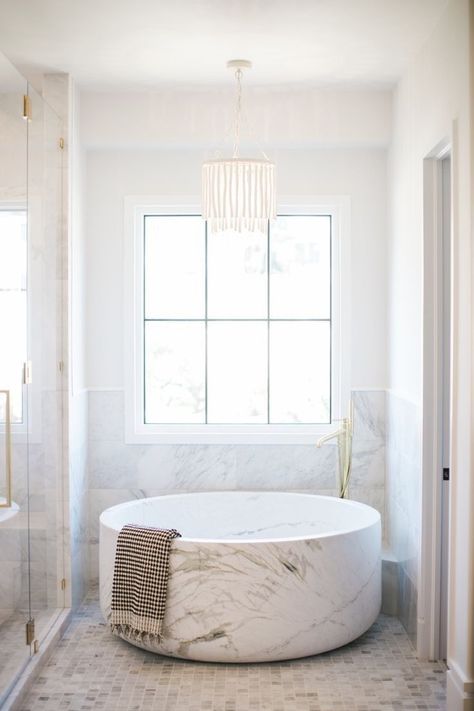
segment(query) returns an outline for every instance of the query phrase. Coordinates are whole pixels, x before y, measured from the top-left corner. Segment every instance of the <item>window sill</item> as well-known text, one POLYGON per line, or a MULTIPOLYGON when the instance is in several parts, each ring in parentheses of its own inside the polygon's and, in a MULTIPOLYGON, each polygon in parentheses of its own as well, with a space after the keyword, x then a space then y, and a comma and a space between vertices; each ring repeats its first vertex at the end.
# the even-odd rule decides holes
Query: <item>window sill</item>
POLYGON ((337 429, 337 423, 330 425, 260 425, 226 425, 206 426, 154 425, 144 426, 134 431, 127 431, 125 438, 126 444, 157 445, 211 445, 215 444, 246 445, 315 445, 318 438, 337 429))

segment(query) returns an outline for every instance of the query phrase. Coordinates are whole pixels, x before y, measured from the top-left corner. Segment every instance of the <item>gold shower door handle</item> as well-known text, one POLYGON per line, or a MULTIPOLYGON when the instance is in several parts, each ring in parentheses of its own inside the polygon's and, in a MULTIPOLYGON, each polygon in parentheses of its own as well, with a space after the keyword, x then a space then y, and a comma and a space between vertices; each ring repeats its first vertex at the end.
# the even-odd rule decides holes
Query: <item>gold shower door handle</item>
POLYGON ((12 448, 11 425, 11 415, 10 390, 0 390, 0 395, 5 395, 5 463, 6 485, 6 499, 5 503, 0 503, 0 508, 10 508, 12 504, 12 448))

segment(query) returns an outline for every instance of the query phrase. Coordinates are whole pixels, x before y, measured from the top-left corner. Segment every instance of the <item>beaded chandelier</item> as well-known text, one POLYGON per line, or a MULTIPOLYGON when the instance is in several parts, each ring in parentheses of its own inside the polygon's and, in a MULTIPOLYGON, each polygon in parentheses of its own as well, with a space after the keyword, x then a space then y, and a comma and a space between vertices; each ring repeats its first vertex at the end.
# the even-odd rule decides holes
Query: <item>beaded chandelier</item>
POLYGON ((229 158, 205 161, 202 168, 202 216, 208 223, 208 228, 212 233, 225 230, 257 232, 266 232, 269 219, 276 218, 275 173, 275 165, 263 153, 263 158, 240 158, 239 151, 241 123, 242 87, 242 70, 252 66, 248 60, 233 60, 227 63, 228 68, 234 69, 237 85, 233 156, 229 158))

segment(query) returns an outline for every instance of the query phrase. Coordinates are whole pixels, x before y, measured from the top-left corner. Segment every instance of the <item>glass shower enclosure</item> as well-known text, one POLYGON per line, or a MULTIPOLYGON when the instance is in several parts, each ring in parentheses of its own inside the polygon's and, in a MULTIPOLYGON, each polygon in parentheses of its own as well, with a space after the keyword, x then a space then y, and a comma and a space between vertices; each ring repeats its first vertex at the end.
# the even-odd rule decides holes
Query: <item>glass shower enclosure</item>
POLYGON ((52 109, 0 53, 0 707, 5 700, 31 658, 40 649, 45 636, 65 605, 64 579, 63 404, 65 389, 62 363, 63 341, 62 289, 64 284, 61 222, 62 206, 62 176, 61 121, 52 109))

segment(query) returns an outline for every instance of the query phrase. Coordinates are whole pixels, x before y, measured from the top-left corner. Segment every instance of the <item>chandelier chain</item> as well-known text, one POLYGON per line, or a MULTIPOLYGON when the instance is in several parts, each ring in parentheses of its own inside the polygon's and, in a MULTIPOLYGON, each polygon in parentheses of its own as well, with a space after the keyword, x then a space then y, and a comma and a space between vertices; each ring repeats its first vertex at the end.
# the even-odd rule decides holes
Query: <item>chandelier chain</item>
POLYGON ((239 67, 235 72, 235 76, 237 81, 237 93, 236 106, 235 123, 234 140, 233 157, 234 159, 238 158, 240 142, 241 115, 242 95, 242 71, 239 67))

